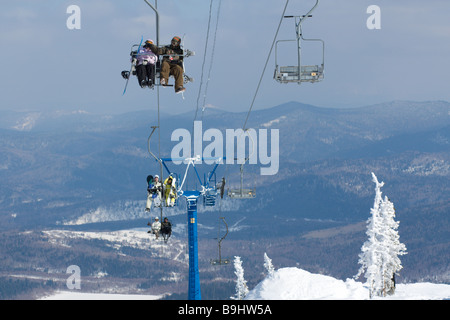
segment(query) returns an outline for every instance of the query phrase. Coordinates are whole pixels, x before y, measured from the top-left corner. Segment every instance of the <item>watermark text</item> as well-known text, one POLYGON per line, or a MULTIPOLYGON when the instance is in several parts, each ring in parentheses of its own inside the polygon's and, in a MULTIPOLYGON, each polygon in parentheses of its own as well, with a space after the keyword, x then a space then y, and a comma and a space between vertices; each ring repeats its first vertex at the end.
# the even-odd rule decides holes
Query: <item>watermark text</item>
POLYGON ((72 275, 66 280, 66 285, 69 290, 81 290, 81 270, 79 266, 75 265, 72 265, 67 268, 66 273, 72 275))
POLYGON ((260 169, 260 175, 274 175, 278 173, 279 167, 279 129, 258 129, 260 130, 250 129, 245 130, 239 129, 225 129, 225 138, 223 134, 219 129, 210 128, 203 132, 202 121, 194 121, 193 137, 187 129, 177 129, 172 132, 171 141, 178 142, 172 149, 171 156, 175 164, 182 164, 184 159, 192 158, 192 149, 194 155, 199 158, 207 164, 214 164, 218 158, 223 158, 225 152, 226 164, 242 164, 246 163, 264 165, 260 169), (269 130, 270 132, 270 143, 269 140, 269 130), (208 142, 205 146, 203 142, 208 142))
POLYGON ((67 7, 66 13, 71 15, 67 18, 66 25, 69 30, 80 30, 81 28, 81 10, 79 6, 75 5, 71 5, 67 7))
POLYGON ((375 5, 370 5, 367 9, 367 14, 371 14, 367 20, 366 25, 369 30, 377 30, 381 29, 381 9, 379 6, 375 5))

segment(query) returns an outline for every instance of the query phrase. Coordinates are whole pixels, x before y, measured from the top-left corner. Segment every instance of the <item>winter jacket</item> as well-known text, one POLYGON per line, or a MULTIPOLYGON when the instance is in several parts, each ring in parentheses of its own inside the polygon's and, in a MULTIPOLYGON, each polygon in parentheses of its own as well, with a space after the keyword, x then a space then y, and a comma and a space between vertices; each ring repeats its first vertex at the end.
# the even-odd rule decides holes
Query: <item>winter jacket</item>
POLYGON ((150 184, 149 185, 147 190, 150 194, 155 195, 154 198, 156 195, 159 196, 161 199, 161 194, 162 188, 161 188, 162 186, 160 182, 158 181, 157 183, 153 182, 150 184))
POLYGON ((139 51, 138 55, 136 57, 137 61, 137 65, 143 64, 144 61, 148 61, 146 62, 153 65, 158 61, 158 59, 157 55, 153 53, 150 49, 151 48, 142 47, 139 51))
POLYGON ((158 48, 158 47, 152 44, 150 48, 152 52, 158 55, 163 55, 163 63, 164 62, 175 64, 182 66, 183 59, 184 57, 184 52, 179 45, 178 47, 174 47, 171 45, 158 48), (171 55, 169 56, 164 56, 165 55, 171 55))
POLYGON ((168 198, 170 196, 174 198, 178 197, 177 196, 177 191, 175 185, 176 185, 175 183, 176 179, 170 176, 171 177, 166 178, 164 182, 165 197, 168 198), (173 183, 169 184, 168 180, 171 178, 173 183))
POLYGON ((160 231, 161 229, 161 222, 157 221, 153 222, 153 223, 151 227, 152 231, 160 231))
POLYGON ((172 227, 171 223, 168 220, 167 222, 163 222, 161 226, 161 231, 164 233, 171 233, 172 227))

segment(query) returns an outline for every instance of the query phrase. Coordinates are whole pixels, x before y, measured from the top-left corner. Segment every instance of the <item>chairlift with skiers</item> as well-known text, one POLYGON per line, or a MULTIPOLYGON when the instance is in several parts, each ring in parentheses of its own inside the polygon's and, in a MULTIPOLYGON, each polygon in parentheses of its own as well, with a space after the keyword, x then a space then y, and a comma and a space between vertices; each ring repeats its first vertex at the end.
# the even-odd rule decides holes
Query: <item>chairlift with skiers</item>
MULTIPOLYGON (((153 52, 159 50, 149 38, 143 46, 141 38, 141 43, 132 45, 130 53, 131 59, 131 65, 130 70, 125 70, 121 72, 122 77, 127 80, 123 93, 124 95, 126 93, 128 82, 131 76, 137 76, 139 85, 143 88, 147 87, 153 90, 155 86, 174 87, 174 85, 165 82, 161 77, 162 64, 165 59, 171 63, 169 64, 175 63, 181 66, 183 72, 182 76, 184 85, 194 81, 194 79, 186 74, 186 69, 184 59, 185 58, 195 55, 195 52, 187 49, 183 49, 181 44, 179 47, 180 52, 175 53, 175 52, 159 54, 153 52), (138 68, 146 69, 146 71, 141 71, 143 75, 139 75, 138 68), (146 49, 151 47, 152 50, 146 49)), ((175 78, 174 74, 170 71, 169 78, 175 78)), ((170 44, 162 47, 160 48, 169 48, 170 44)), ((176 93, 181 92, 178 87, 176 89, 176 93)), ((173 37, 176 38, 182 40, 178 37, 173 37)))

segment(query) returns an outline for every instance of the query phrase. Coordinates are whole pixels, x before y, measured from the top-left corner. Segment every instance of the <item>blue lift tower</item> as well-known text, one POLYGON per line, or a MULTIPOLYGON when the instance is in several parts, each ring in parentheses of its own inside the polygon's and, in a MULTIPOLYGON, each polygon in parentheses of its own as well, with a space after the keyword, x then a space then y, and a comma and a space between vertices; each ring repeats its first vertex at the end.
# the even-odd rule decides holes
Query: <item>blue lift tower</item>
POLYGON ((182 182, 177 191, 179 197, 181 196, 187 199, 186 200, 188 217, 188 235, 189 257, 189 281, 188 300, 201 300, 201 293, 198 260, 198 241, 197 216, 198 198, 203 197, 205 206, 214 206, 217 194, 216 185, 214 184, 210 186, 211 182, 216 182, 215 176, 215 172, 219 164, 223 163, 224 158, 220 157, 216 158, 202 158, 201 157, 184 159, 178 158, 163 158, 159 160, 169 174, 170 176, 172 174, 167 166, 166 162, 182 161, 188 165, 182 182), (183 191, 182 188, 191 165, 192 165, 202 190, 187 190, 183 191), (202 164, 205 161, 214 161, 215 165, 212 171, 202 181, 195 165, 195 163, 201 161, 202 164))
POLYGON ((216 185, 209 185, 214 181, 215 183, 215 172, 219 164, 224 162, 224 158, 220 157, 216 158, 202 158, 201 157, 184 159, 178 158, 163 158, 158 160, 165 168, 169 175, 173 175, 167 166, 166 162, 182 161, 188 165, 183 181, 177 190, 178 196, 186 198, 188 218, 188 235, 189 257, 189 283, 188 300, 201 300, 200 278, 199 274, 198 257, 198 242, 197 219, 198 198, 203 197, 205 206, 214 206, 217 194, 216 185), (192 165, 198 179, 201 190, 187 190, 183 191, 182 188, 187 176, 188 170, 190 165, 192 165), (201 180, 194 163, 199 161, 214 161, 215 165, 212 171, 204 179, 204 181, 201 180))
POLYGON ((197 222, 197 209, 198 199, 201 195, 199 191, 186 191, 183 195, 187 200, 188 222, 188 232, 189 254, 189 283, 188 300, 201 300, 201 295, 200 282, 198 262, 198 245, 197 222))
POLYGON ((182 197, 186 198, 187 211, 188 215, 188 235, 189 257, 189 281, 188 300, 201 300, 201 294, 199 270, 198 259, 198 242, 197 215, 198 199, 202 196, 205 206, 215 206, 217 194, 215 173, 218 166, 225 161, 225 157, 207 158, 198 157, 194 158, 159 158, 150 150, 150 141, 153 134, 158 127, 154 126, 153 130, 148 139, 148 150, 154 159, 158 161, 161 167, 161 173, 165 169, 169 176, 177 176, 168 168, 167 163, 174 162, 188 164, 184 176, 180 185, 177 186, 177 192, 178 198, 182 197), (190 166, 194 169, 201 190, 182 190, 187 177, 190 166), (202 181, 196 167, 196 163, 206 163, 215 163, 213 170, 206 175, 202 181))

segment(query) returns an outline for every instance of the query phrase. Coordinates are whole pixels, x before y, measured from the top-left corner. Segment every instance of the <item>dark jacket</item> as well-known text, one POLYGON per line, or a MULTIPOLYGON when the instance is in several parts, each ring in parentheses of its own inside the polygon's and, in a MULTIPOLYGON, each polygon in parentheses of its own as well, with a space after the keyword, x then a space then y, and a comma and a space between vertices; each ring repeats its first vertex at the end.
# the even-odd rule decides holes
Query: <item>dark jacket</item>
POLYGON ((172 226, 170 222, 168 220, 167 222, 163 222, 161 225, 161 232, 164 233, 171 233, 172 226))
POLYGON ((163 56, 162 59, 163 62, 167 62, 173 64, 177 64, 181 66, 182 66, 182 62, 184 57, 184 52, 179 45, 178 47, 174 47, 171 45, 166 46, 158 48, 158 47, 152 44, 150 47, 151 51, 156 54, 159 55, 163 56))

